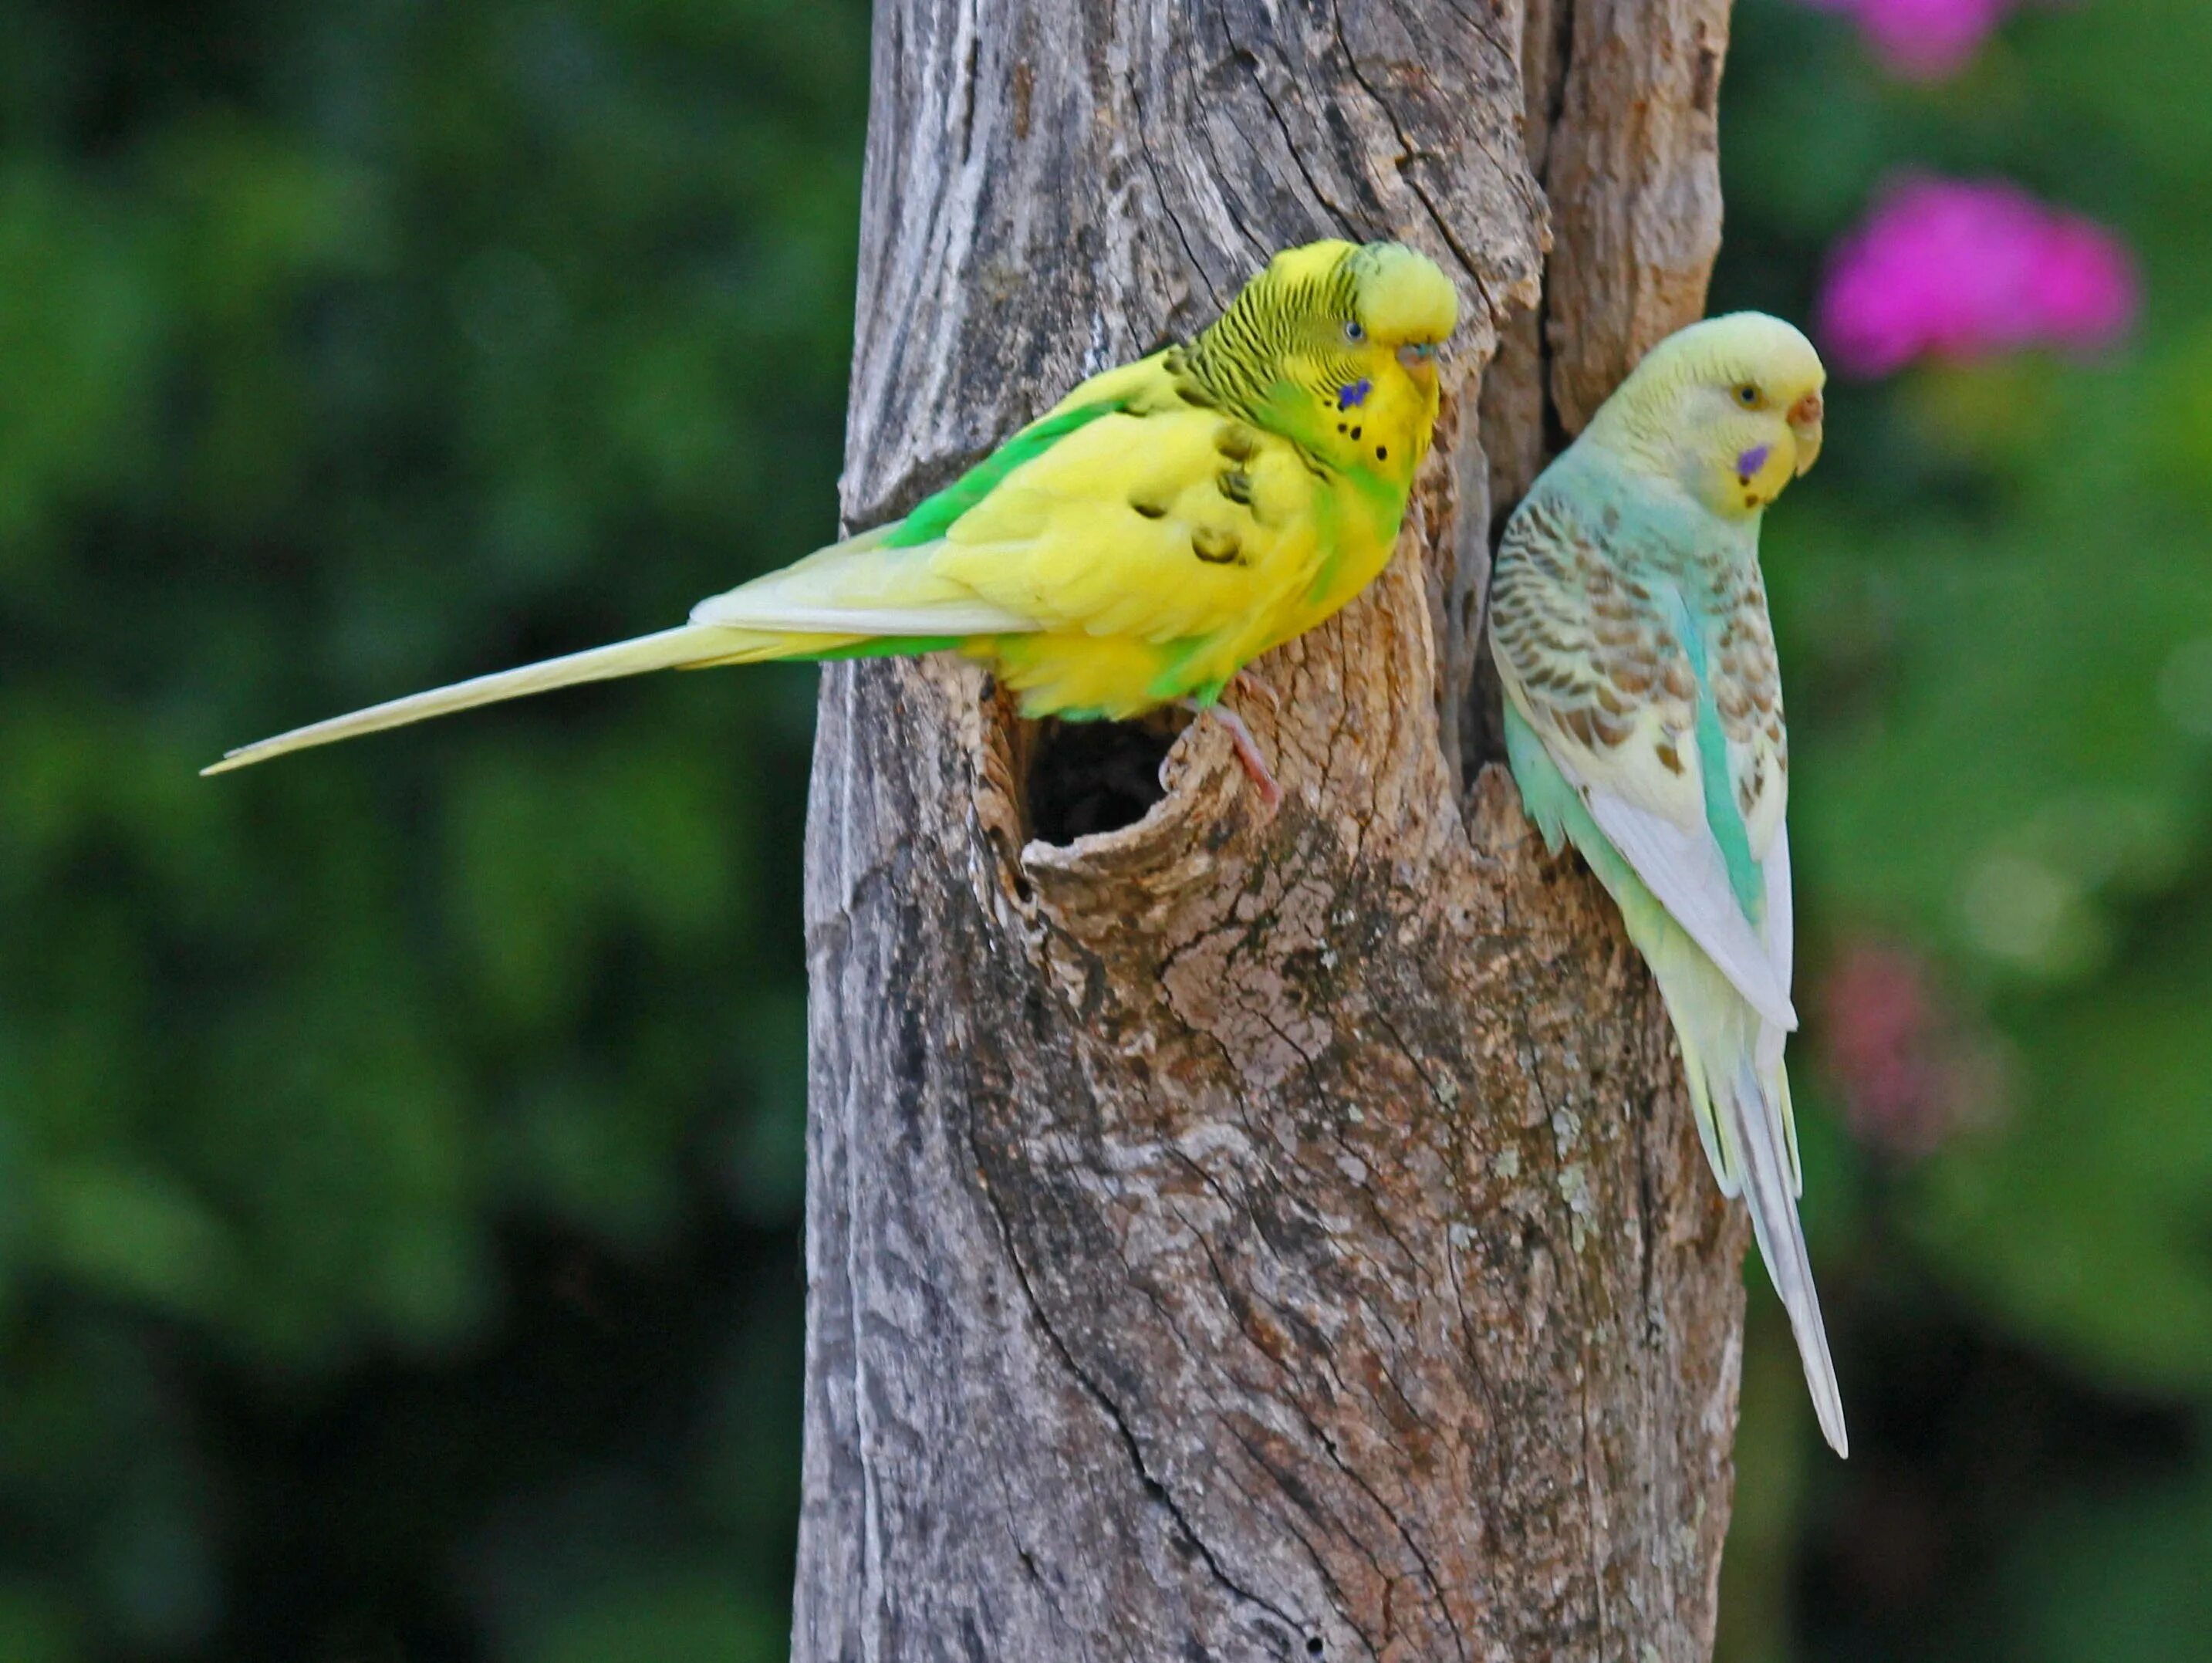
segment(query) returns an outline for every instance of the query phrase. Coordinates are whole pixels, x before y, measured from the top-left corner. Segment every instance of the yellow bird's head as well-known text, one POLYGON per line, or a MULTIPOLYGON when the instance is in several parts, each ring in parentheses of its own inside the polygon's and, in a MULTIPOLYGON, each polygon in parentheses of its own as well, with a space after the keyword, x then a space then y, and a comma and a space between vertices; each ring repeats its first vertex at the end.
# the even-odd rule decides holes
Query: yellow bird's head
POLYGON ((1638 465, 1674 478, 1714 512, 1737 519, 1765 509, 1792 479, 1811 469, 1823 440, 1825 369, 1812 343, 1795 326, 1765 314, 1745 312, 1693 324, 1663 340, 1645 356, 1592 419, 1583 439, 1615 449, 1638 465))
POLYGON ((1459 296, 1435 262, 1404 245, 1324 241, 1283 251, 1245 285, 1221 318, 1193 344, 1197 369, 1217 389, 1262 422, 1291 434, 1337 463, 1407 479, 1428 447, 1439 399, 1435 353, 1456 326, 1459 296))

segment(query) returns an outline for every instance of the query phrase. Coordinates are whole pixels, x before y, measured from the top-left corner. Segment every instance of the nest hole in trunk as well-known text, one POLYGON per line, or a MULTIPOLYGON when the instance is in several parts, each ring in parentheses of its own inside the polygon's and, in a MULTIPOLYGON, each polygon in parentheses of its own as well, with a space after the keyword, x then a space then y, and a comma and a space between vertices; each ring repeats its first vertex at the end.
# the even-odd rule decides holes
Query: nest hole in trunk
POLYGON ((1166 795, 1160 772, 1166 756, 1191 717, 1188 712, 1175 708, 1125 722, 1068 722, 1049 717, 1029 725, 1023 795, 1029 837, 1063 846, 1082 837, 1122 829, 1137 822, 1166 795))

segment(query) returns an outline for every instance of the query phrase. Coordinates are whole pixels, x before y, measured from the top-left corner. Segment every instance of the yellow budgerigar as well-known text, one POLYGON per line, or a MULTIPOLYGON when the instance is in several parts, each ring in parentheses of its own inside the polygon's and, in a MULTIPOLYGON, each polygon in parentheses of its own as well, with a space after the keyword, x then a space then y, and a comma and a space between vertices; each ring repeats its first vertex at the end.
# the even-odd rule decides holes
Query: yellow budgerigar
POLYGON ((1272 802, 1277 789, 1242 722, 1216 702, 1247 661, 1329 617, 1379 574, 1390 555, 1439 405, 1435 351, 1456 323, 1456 293, 1431 260, 1399 244, 1321 241, 1279 253, 1194 339, 1090 379, 967 473, 907 515, 699 604, 684 626, 395 700, 232 751, 209 773, 495 701, 652 670, 785 659, 829 659, 954 650, 988 664, 1032 716, 1118 719, 1177 702, 1216 713, 1255 781, 1272 802))

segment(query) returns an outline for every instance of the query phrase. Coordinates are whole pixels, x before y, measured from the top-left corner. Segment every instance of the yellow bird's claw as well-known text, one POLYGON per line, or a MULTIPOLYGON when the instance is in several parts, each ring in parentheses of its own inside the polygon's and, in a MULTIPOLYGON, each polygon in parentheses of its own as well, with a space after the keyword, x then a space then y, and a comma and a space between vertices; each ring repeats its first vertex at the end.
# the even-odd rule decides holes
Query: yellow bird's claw
POLYGON ((1283 707, 1283 698, 1271 684, 1249 669, 1246 668, 1237 671, 1229 685, 1248 697, 1255 697, 1264 703, 1271 711, 1279 714, 1283 707))
POLYGON ((1279 808, 1283 800, 1283 791, 1273 775, 1255 739, 1238 714, 1218 704, 1206 708, 1207 711, 1220 726, 1230 739, 1240 764, 1270 813, 1279 808))

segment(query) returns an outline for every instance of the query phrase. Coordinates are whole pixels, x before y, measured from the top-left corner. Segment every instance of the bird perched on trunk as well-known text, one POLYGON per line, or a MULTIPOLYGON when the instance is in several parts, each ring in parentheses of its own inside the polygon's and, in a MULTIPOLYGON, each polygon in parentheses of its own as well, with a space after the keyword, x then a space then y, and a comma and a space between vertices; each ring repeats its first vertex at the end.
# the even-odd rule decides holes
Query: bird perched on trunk
POLYGON ((1795 1203, 1803 1187, 1783 1049, 1797 1020, 1791 1004, 1792 911, 1785 813, 1789 761, 1778 667, 1757 551, 1763 510, 1819 455, 1825 373, 1813 346, 1795 327, 1762 314, 1741 314, 1692 325, 1654 348, 1540 479, 1506 527, 1492 582, 1490 636, 1506 694, 1505 743, 1525 807, 1554 850, 1571 839, 1620 908, 1627 932, 1653 972, 1675 1029, 1705 1151, 1724 1193, 1747 1200, 1762 1257, 1789 1313, 1822 1430, 1839 1454, 1847 1451, 1842 1408, 1795 1203))
POLYGON ((1378 575, 1389 557, 1439 405, 1435 351, 1456 323, 1455 290, 1431 260, 1398 244, 1322 241, 1279 253, 1194 340, 1092 378, 902 521, 872 529, 701 603, 682 627, 386 703, 233 751, 209 773, 501 699, 651 670, 784 659, 830 659, 953 650, 983 662, 1018 694, 1025 715, 1121 719, 1176 702, 1217 714, 1262 794, 1273 801, 1277 789, 1243 723, 1216 702, 1248 661, 1327 618, 1378 575))

